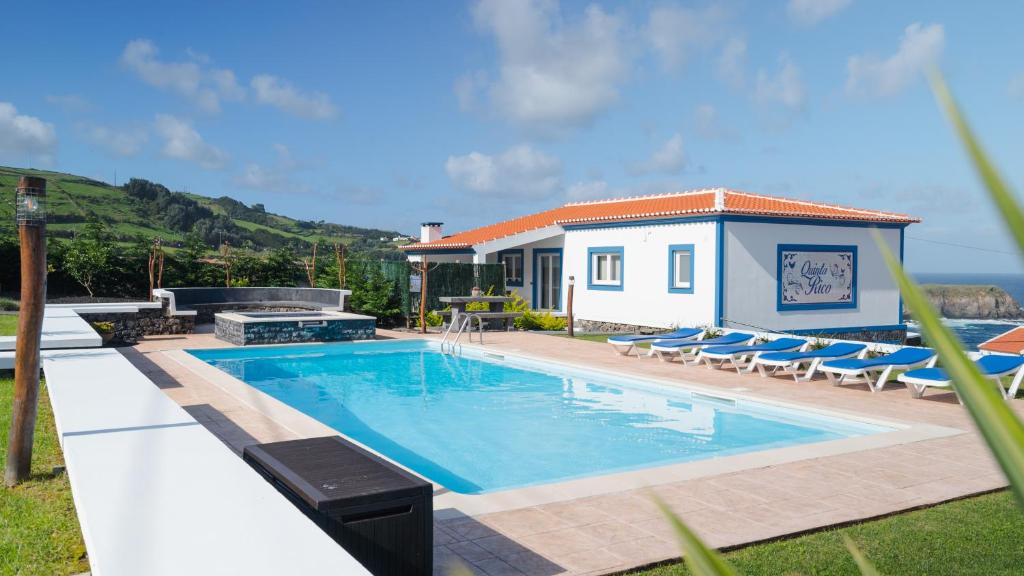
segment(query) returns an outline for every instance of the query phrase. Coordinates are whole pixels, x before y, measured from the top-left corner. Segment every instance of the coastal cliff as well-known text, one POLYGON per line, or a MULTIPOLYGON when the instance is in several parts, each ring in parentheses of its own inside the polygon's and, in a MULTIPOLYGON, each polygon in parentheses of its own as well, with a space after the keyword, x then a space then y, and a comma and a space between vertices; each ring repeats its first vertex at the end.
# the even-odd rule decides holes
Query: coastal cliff
MULTIPOLYGON (((1018 302, 1002 288, 985 285, 922 285, 933 305, 940 311, 943 317, 954 319, 1011 319, 1024 318, 1024 310, 1018 302)), ((910 314, 905 308, 904 315, 910 314)))

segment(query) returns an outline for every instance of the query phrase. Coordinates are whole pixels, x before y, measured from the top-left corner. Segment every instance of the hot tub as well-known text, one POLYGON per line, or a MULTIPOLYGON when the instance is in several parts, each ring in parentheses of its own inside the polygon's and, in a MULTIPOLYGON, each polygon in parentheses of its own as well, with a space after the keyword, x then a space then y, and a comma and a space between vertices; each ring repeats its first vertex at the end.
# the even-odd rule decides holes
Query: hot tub
POLYGON ((375 317, 342 312, 324 311, 309 311, 307 312, 227 312, 215 314, 215 334, 217 338, 239 346, 259 344, 274 344, 366 340, 375 338, 375 317))

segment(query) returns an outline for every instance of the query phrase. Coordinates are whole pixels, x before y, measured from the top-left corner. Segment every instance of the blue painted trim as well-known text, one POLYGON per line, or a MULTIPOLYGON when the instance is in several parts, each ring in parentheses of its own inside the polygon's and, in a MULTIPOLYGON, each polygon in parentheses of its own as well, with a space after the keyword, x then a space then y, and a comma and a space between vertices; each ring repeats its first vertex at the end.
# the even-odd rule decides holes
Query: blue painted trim
POLYGON ((532 282, 532 300, 531 305, 533 309, 540 309, 538 304, 538 281, 539 277, 537 273, 539 256, 543 254, 557 254, 559 257, 560 270, 559 277, 559 302, 557 306, 554 310, 562 310, 562 303, 564 295, 562 279, 564 275, 564 261, 562 248, 535 248, 533 251, 533 265, 532 269, 533 273, 532 282))
MULTIPOLYGON (((896 284, 897 289, 899 292, 899 309, 897 319, 902 323, 904 316, 904 303, 902 291, 894 279, 893 280, 894 284, 896 284)), ((904 261, 904 251, 905 229, 900 229, 899 246, 899 257, 902 268, 904 261)))
POLYGON ((870 331, 881 331, 904 330, 908 328, 906 324, 897 324, 893 325, 880 325, 870 326, 848 327, 835 327, 811 329, 785 330, 784 333, 798 335, 812 335, 822 333, 836 333, 847 332, 870 331))
POLYGON ((742 215, 702 215, 682 216, 658 219, 649 219, 596 223, 566 224, 562 226, 566 231, 630 227, 656 225, 665 225, 685 223, 707 222, 711 221, 718 222, 722 221, 820 226, 867 228, 904 229, 911 224, 905 223, 835 220, 791 217, 749 216, 742 215))
POLYGON ((856 245, 818 245, 796 244, 778 244, 777 249, 777 312, 790 311, 834 309, 856 309, 858 305, 858 249, 856 245), (852 252, 853 257, 852 300, 848 303, 784 304, 782 300, 783 285, 782 256, 783 251, 825 252, 852 252))
POLYGON ((506 287, 523 287, 525 278, 525 258, 523 249, 508 249, 497 252, 497 262, 504 265, 503 256, 507 254, 518 254, 520 258, 520 272, 521 276, 518 283, 510 281, 509 280, 506 273, 506 287))
POLYGON ((614 291, 623 291, 624 287, 624 267, 625 269, 624 248, 621 246, 611 246, 607 247, 588 247, 587 252, 587 290, 614 291), (592 266, 594 254, 619 254, 620 260, 619 283, 614 285, 594 284, 592 266))
POLYGON ((694 244, 674 244, 668 246, 668 258, 669 262, 668 269, 668 292, 678 294, 693 294, 695 282, 694 274, 695 262, 695 248, 694 244), (690 251, 690 286, 687 288, 680 288, 675 286, 676 269, 675 264, 676 261, 675 256, 676 251, 690 251))
POLYGON ((725 289, 724 285, 725 271, 725 221, 719 220, 716 225, 716 285, 714 326, 721 327, 724 325, 723 318, 725 317, 724 302, 725 289))
POLYGON ((422 255, 457 254, 473 255, 476 252, 472 249, 439 249, 435 250, 410 250, 404 251, 405 254, 410 255, 422 255))

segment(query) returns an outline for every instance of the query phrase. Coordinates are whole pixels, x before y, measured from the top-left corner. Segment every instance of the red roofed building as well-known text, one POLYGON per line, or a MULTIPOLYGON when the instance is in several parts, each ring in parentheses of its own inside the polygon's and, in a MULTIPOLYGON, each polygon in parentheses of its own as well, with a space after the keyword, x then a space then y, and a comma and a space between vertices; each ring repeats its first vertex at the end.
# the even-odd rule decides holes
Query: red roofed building
POLYGON ((889 274, 871 232, 875 228, 892 251, 902 257, 904 228, 920 220, 906 215, 761 195, 718 188, 658 195, 575 203, 443 237, 440 223, 424 223, 421 242, 403 248, 413 260, 426 256, 430 261, 504 263, 508 288, 516 291, 538 309, 562 310, 569 277, 575 277, 574 316, 582 327, 621 330, 636 326, 661 328, 706 325, 839 335, 894 341, 905 335, 899 292, 889 274))
POLYGON ((1015 355, 1024 354, 1024 327, 1018 327, 1010 330, 983 343, 978 346, 979 349, 988 352, 1015 355))

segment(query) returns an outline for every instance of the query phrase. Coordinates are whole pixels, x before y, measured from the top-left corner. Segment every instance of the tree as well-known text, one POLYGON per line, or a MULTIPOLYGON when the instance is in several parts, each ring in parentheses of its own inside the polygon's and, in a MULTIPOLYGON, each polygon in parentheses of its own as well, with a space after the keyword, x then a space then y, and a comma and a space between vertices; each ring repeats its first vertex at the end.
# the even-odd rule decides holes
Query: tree
POLYGON ((350 269, 350 273, 347 277, 348 287, 352 290, 351 303, 352 311, 358 313, 376 317, 379 323, 387 325, 392 324, 402 314, 401 301, 394 282, 385 277, 378 264, 374 262, 365 262, 358 271, 350 269))
POLYGON ((97 279, 108 273, 113 254, 112 247, 112 238, 105 225, 97 220, 92 220, 86 224, 85 230, 73 239, 64 255, 63 265, 66 272, 88 292, 90 298, 94 297, 97 279))

